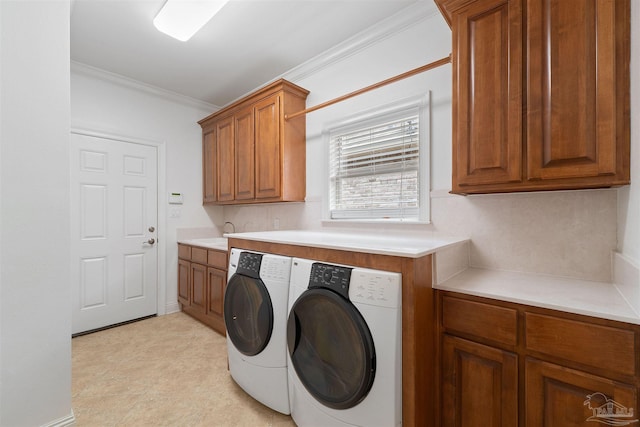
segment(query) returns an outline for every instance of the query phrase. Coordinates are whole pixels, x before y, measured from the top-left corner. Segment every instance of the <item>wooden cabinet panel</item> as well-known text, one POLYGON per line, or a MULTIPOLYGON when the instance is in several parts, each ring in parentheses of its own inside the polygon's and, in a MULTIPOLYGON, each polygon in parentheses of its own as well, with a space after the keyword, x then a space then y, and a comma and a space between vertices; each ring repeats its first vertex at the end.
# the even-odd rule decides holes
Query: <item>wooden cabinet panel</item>
POLYGON ((227 251, 212 250, 208 250, 207 264, 221 270, 227 270, 228 266, 227 265, 227 251))
POLYGON ((178 261, 178 300, 180 304, 186 305, 190 304, 191 272, 191 265, 189 261, 180 259, 178 261))
POLYGON ((192 247, 191 250, 191 261, 202 264, 206 264, 207 262, 208 254, 206 249, 198 247, 192 247))
POLYGON ((212 314, 221 319, 223 312, 223 301, 226 284, 226 271, 214 268, 208 268, 207 272, 208 276, 209 295, 208 302, 207 313, 211 315, 212 314))
POLYGON ((191 246, 180 244, 178 244, 178 257, 182 259, 189 260, 191 259, 191 246))
POLYGON ((474 2, 456 13, 453 29, 454 65, 457 72, 454 76, 453 115, 454 130, 453 163, 454 185, 460 189, 469 185, 517 182, 522 179, 522 21, 521 0, 483 0, 474 2))
POLYGON ((280 95, 275 95, 258 102, 255 106, 255 142, 256 174, 256 198, 260 199, 280 197, 281 161, 282 157, 281 152, 280 135, 281 127, 279 122, 280 112, 280 95))
POLYGON ((630 409, 638 409, 638 399, 636 387, 619 383, 615 381, 534 359, 528 358, 526 362, 526 400, 525 411, 526 427, 586 427, 596 425, 629 425, 625 421, 637 420, 637 416, 617 417, 609 417, 610 423, 605 423, 606 419, 595 417, 597 409, 602 404, 606 410, 606 399, 615 400, 615 405, 611 402, 613 411, 622 407, 630 409))
POLYGON ((204 314, 206 311, 207 281, 207 267, 201 264, 191 263, 191 308, 196 309, 204 314))
POLYGON ((517 346, 517 311, 513 309, 451 297, 442 297, 442 324, 446 330, 472 335, 477 338, 485 339, 508 346, 517 346))
POLYGON ((217 185, 217 201, 229 201, 234 199, 235 195, 235 138, 235 134, 233 117, 227 117, 216 124, 216 175, 217 185))
POLYGON ((254 119, 253 108, 249 107, 237 112, 234 114, 235 132, 235 200, 249 200, 253 199, 255 194, 254 185, 255 179, 254 175, 255 171, 254 138, 254 119))
POLYGON ((518 427, 518 362, 515 354, 451 336, 445 335, 443 339, 443 348, 442 423, 442 427, 518 427))
POLYGON ((616 70, 620 47, 616 40, 616 9, 622 2, 603 0, 581 2, 578 8, 573 2, 559 1, 529 0, 527 13, 528 69, 527 91, 528 145, 528 165, 527 174, 529 179, 549 179, 587 177, 616 174, 617 143, 618 134, 624 131, 618 128, 616 114, 622 113, 623 105, 616 101, 616 70))
POLYGON ((215 152, 216 148, 215 129, 210 130, 210 131, 203 133, 203 203, 215 202, 217 200, 216 195, 216 171, 217 169, 215 163, 216 157, 215 152))
POLYGON ((526 334, 525 338, 527 349, 573 361, 596 368, 602 368, 625 375, 636 375, 635 335, 633 331, 559 318, 533 313, 525 313, 526 334))

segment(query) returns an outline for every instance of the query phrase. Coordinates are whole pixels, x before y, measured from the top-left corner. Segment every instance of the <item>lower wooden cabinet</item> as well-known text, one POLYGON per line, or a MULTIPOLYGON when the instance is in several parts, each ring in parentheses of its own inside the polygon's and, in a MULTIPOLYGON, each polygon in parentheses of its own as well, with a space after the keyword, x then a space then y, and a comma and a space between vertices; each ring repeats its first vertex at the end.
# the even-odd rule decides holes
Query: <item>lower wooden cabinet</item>
POLYGON ((226 284, 227 268, 227 252, 187 245, 179 244, 178 275, 178 300, 184 312, 206 324, 221 334, 225 334, 225 329, 223 315, 223 298, 226 284))
POLYGON ((640 425, 639 416, 640 359, 638 355, 640 326, 636 325, 448 292, 438 291, 438 319, 440 334, 440 356, 441 426, 446 427, 585 427, 597 425, 640 425))

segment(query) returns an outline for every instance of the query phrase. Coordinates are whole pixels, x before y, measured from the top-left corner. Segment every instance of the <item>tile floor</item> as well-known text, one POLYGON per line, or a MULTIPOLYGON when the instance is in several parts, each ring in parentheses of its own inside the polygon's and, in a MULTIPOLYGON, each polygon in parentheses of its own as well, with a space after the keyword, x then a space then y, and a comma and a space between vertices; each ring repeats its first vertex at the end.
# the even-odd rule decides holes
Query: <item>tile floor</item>
POLYGON ((74 338, 72 342, 72 402, 77 427, 161 427, 212 427, 216 426, 277 427, 295 426, 291 418, 274 411, 255 401, 233 382, 227 369, 225 338, 183 313, 173 313, 74 338))

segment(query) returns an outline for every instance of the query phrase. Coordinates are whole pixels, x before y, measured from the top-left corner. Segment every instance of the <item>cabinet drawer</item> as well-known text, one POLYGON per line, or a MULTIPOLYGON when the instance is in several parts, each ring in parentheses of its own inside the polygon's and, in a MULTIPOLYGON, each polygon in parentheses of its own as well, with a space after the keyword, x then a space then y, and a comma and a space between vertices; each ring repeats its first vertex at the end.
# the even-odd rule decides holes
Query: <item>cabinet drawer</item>
POLYGON ((178 244, 178 257, 181 259, 191 260, 191 247, 186 245, 180 244, 178 244))
POLYGON ((527 349, 554 356, 578 363, 600 368, 627 375, 634 375, 636 371, 635 362, 635 335, 633 331, 532 313, 525 313, 526 331, 525 339, 527 349))
POLYGON ((490 340, 494 342, 512 346, 517 344, 517 311, 514 309, 451 297, 443 296, 442 321, 443 325, 446 330, 469 334, 474 336, 490 340))
POLYGON ((207 262, 207 250, 202 248, 192 247, 191 252, 191 260, 198 263, 202 264, 206 264, 207 262))
POLYGON ((209 265, 222 270, 227 270, 227 253, 222 251, 208 250, 208 263, 209 265))

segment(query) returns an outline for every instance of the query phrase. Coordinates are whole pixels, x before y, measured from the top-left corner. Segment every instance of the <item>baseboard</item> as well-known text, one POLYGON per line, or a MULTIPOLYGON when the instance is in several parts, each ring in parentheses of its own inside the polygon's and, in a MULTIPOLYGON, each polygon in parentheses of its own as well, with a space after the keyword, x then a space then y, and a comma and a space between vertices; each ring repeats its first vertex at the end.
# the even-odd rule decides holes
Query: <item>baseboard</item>
POLYGON ((166 304, 165 309, 165 314, 169 314, 181 311, 179 303, 177 301, 175 302, 174 302, 166 304))
POLYGON ((75 417, 72 409, 70 414, 64 417, 46 424, 40 427, 65 427, 74 426, 75 424, 75 417))

